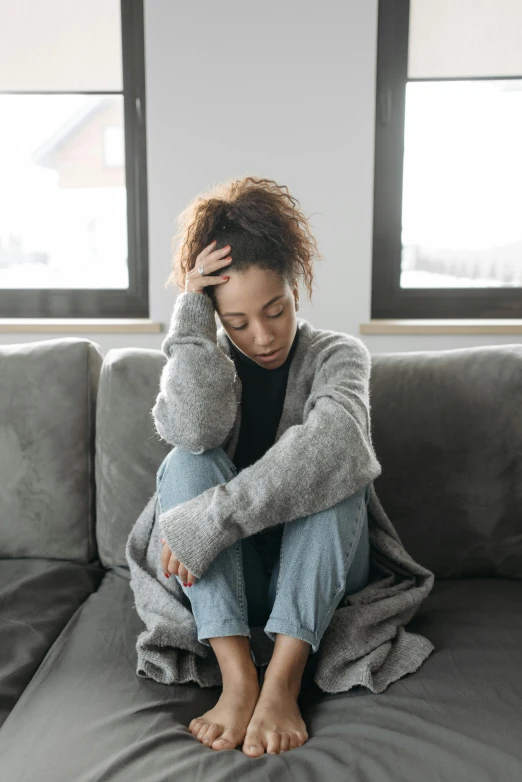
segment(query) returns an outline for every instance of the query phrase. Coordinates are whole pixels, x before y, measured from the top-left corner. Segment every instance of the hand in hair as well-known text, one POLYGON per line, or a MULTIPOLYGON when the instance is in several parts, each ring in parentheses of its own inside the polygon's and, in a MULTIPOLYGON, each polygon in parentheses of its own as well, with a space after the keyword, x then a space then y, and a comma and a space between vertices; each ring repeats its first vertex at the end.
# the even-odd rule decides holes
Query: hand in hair
POLYGON ((227 281, 229 277, 213 276, 206 276, 218 269, 222 266, 231 264, 232 258, 228 254, 230 247, 229 245, 217 250, 212 250, 215 244, 215 240, 203 250, 198 256, 196 262, 195 267, 187 273, 185 280, 185 292, 194 292, 203 293, 203 288, 209 285, 216 285, 227 281), (205 274, 203 276, 198 270, 198 266, 203 266, 205 274), (224 258, 225 255, 229 256, 224 258))

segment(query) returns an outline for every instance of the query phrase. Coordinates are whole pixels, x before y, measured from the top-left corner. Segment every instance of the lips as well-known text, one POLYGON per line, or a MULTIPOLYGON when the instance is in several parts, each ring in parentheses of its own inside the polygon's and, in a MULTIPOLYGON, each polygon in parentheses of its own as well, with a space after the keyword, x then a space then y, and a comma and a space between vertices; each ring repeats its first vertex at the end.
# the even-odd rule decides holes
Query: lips
POLYGON ((266 357, 273 354, 277 352, 278 349, 275 349, 269 353, 261 354, 257 354, 260 356, 266 357))

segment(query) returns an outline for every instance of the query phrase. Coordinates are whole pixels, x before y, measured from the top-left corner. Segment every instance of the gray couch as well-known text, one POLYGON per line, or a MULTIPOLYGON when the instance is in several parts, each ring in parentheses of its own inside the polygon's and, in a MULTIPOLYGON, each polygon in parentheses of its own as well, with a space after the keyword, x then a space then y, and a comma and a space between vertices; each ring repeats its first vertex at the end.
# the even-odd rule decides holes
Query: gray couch
POLYGON ((195 684, 165 686, 136 676, 135 641, 143 626, 135 610, 124 549, 131 526, 155 490, 155 472, 171 446, 159 438, 150 415, 165 357, 160 350, 116 349, 103 356, 98 344, 73 337, 0 347, 0 778, 2 782, 139 782, 180 779, 184 782, 234 780, 407 782, 522 781, 522 345, 374 355, 371 384, 374 446, 384 469, 374 487, 410 554, 436 574, 434 589, 408 628, 429 637, 437 648, 418 671, 396 682, 378 696, 363 688, 330 696, 319 691, 309 674, 304 681, 299 703, 310 735, 306 745, 283 754, 250 759, 240 749, 218 752, 203 745, 187 731, 190 720, 215 705, 220 688, 201 689, 195 684))

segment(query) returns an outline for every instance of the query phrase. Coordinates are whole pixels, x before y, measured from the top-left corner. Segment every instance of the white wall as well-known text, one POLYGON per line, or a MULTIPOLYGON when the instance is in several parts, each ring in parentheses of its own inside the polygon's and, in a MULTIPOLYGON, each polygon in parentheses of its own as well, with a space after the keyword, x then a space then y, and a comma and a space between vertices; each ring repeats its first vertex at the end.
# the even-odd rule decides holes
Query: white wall
POLYGON ((175 218, 193 196, 225 178, 257 174, 287 185, 308 217, 324 260, 317 263, 312 304, 301 286, 299 314, 318 327, 358 334, 358 324, 370 317, 370 303, 377 14, 377 0, 287 0, 174 3, 169 0, 145 0, 151 283, 151 317, 167 321, 174 295, 162 287, 169 269, 171 236, 176 232, 175 218))
MULTIPOLYGON (((308 216, 324 260, 317 264, 312 304, 301 287, 299 315, 319 327, 347 332, 361 337, 372 353, 408 350, 430 350, 486 344, 522 342, 521 335, 360 335, 359 324, 370 320, 377 15, 377 0, 268 0, 254 3, 237 0, 178 2, 171 0, 145 0, 145 30, 150 268, 150 317, 167 325, 176 293, 163 287, 170 268, 172 235, 176 232, 176 217, 194 196, 225 178, 257 174, 287 185, 308 216)), ((106 351, 112 347, 132 346, 158 348, 165 334, 88 334, 106 351)), ((3 342, 18 342, 60 335, 3 334, 3 342)))

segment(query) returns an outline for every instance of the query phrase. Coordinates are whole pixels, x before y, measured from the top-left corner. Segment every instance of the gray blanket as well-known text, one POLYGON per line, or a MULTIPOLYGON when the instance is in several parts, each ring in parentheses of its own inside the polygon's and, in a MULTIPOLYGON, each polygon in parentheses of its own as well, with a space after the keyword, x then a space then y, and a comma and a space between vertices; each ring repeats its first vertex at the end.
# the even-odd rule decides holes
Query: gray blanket
MULTIPOLYGON (((430 640, 405 628, 431 590, 434 582, 434 575, 411 558, 403 547, 396 531, 385 513, 372 484, 368 512, 371 559, 370 581, 364 589, 345 598, 339 605, 322 639, 313 676, 315 683, 325 692, 338 693, 360 685, 380 694, 393 682, 417 669, 435 648, 430 640)), ((202 687, 220 686, 223 682, 213 649, 197 641, 197 630, 189 601, 175 578, 165 579, 160 562, 162 532, 158 523, 157 496, 155 492, 138 518, 127 541, 126 548, 136 609, 146 627, 137 639, 137 675, 165 684, 195 682, 202 687)), ((261 628, 253 628, 251 643, 257 661, 268 662, 272 643, 261 628)))

